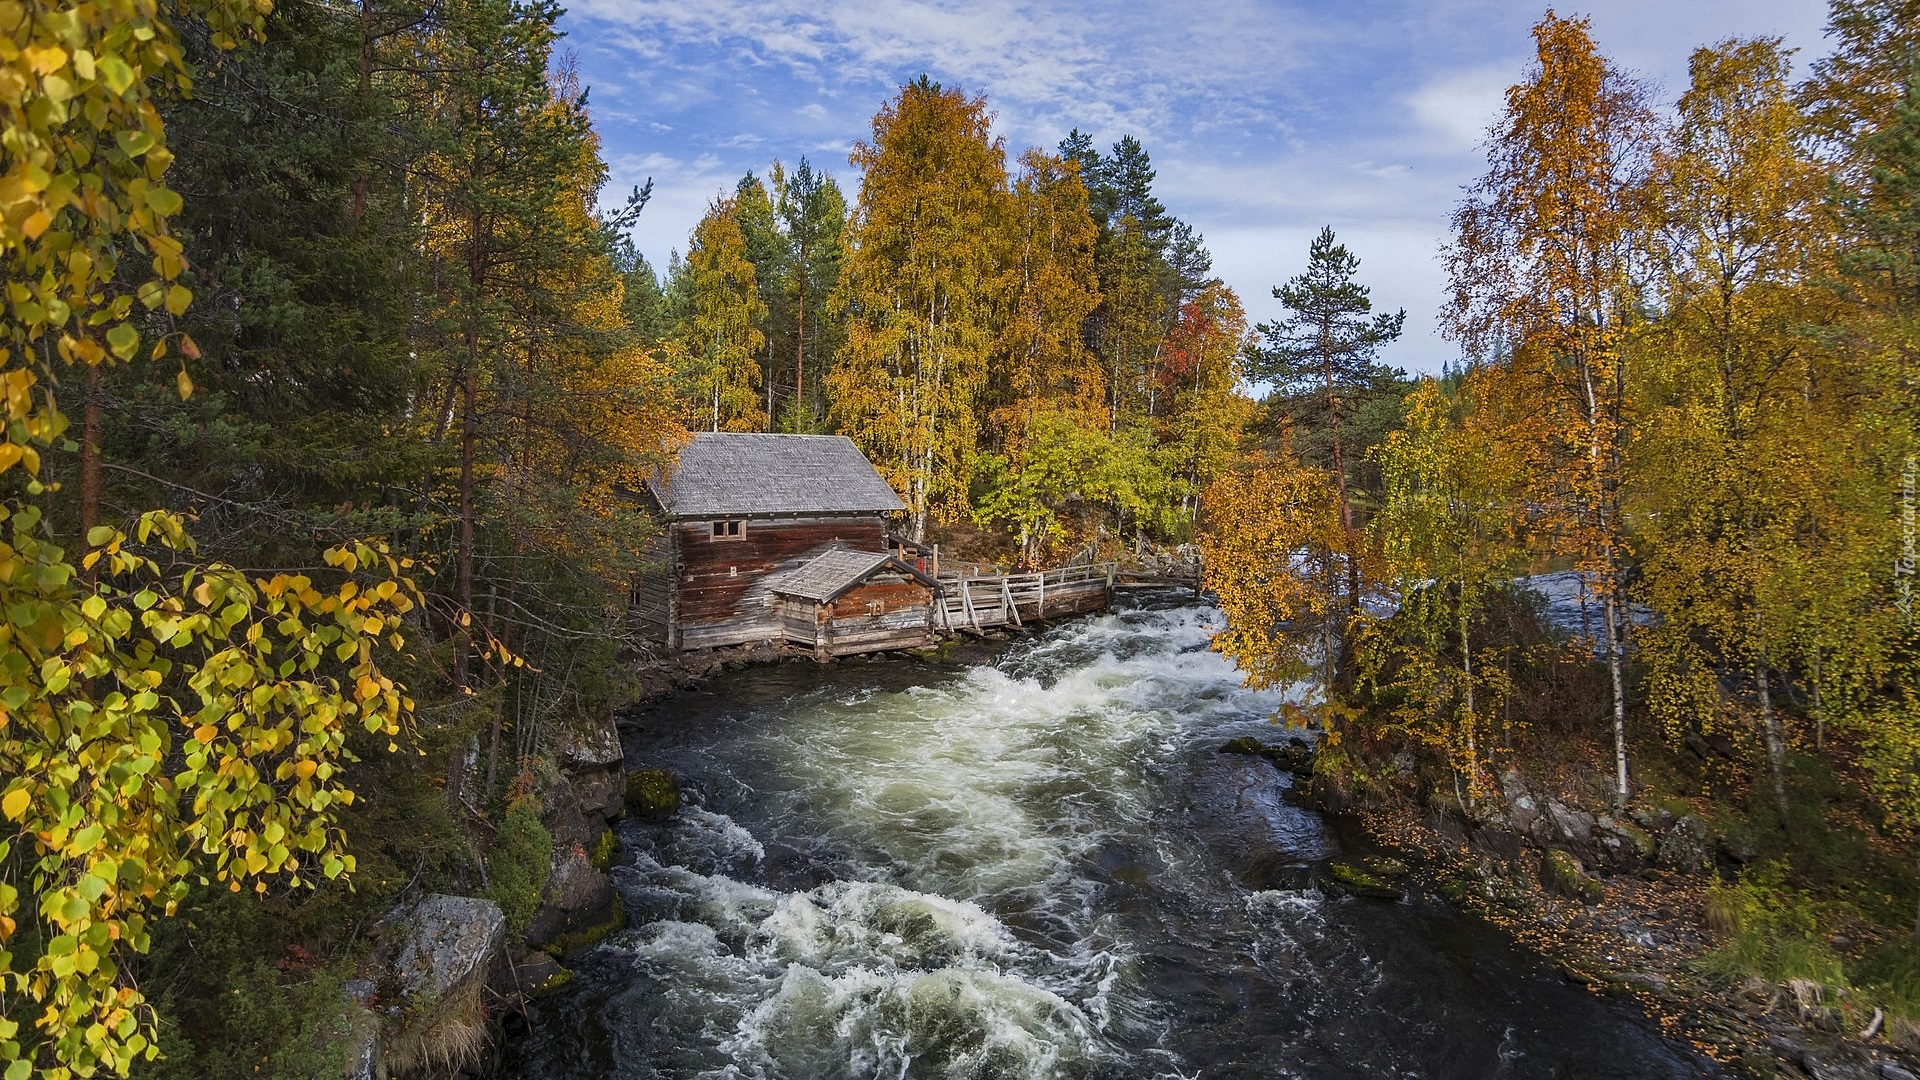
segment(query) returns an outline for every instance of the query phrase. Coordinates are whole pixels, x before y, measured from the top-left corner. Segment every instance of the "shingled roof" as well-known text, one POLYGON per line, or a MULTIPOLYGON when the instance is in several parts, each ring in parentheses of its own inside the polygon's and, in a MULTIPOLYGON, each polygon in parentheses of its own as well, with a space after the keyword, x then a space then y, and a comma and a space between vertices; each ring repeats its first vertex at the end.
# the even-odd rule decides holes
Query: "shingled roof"
POLYGON ((851 440, 843 436, 708 432, 695 434, 681 452, 670 474, 649 479, 649 489, 669 516, 680 518, 740 517, 788 514, 886 512, 904 510, 904 504, 851 440))
POLYGON ((770 592, 827 604, 856 585, 884 569, 891 569, 916 579, 931 588, 938 588, 934 579, 889 554, 832 548, 795 568, 769 576, 765 584, 770 592))

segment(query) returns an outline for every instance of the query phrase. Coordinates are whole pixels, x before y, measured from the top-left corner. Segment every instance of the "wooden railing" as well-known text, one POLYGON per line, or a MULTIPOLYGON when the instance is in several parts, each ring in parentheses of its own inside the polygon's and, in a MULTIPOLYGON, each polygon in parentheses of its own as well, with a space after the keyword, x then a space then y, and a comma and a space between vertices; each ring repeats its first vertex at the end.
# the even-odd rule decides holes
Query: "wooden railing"
POLYGON ((945 630, 966 627, 974 629, 1000 625, 1023 625, 1023 606, 1027 617, 1046 619, 1051 609, 1081 608, 1087 598, 1095 592, 1110 597, 1116 573, 1115 563, 1100 563, 1061 567, 1043 572, 981 575, 958 572, 941 574, 942 600, 935 607, 945 630))

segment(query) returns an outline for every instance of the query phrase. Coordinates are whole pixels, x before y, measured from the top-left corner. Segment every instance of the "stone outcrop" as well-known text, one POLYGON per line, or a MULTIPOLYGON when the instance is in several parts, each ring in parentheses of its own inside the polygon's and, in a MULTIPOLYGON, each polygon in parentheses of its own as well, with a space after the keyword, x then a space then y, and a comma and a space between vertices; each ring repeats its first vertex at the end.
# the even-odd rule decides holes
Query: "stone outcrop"
POLYGON ((556 945, 563 947, 582 945, 587 936, 602 936, 621 921, 616 897, 607 874, 594 867, 586 853, 574 848, 557 857, 537 910, 525 933, 525 944, 533 949, 556 945))
POLYGON ((407 909, 399 921, 403 931, 391 966, 401 995, 413 1001, 444 1001, 477 991, 484 984, 492 964, 499 959, 505 936, 505 920, 497 903, 487 899, 429 894, 407 909))
POLYGON ((607 822, 617 818, 624 812, 624 756, 615 722, 610 716, 602 718, 575 717, 557 726, 548 736, 548 747, 560 778, 548 802, 543 822, 558 844, 590 846, 597 841, 607 822))
POLYGON ((1250 736, 1241 736, 1230 740, 1219 749, 1222 753, 1264 757, 1280 769, 1299 777, 1311 776, 1313 770, 1315 748, 1303 739, 1291 738, 1284 743, 1266 744, 1250 736))
POLYGON ((452 1073, 479 1060, 490 1038, 484 994, 502 960, 507 926, 499 905, 490 900, 431 893, 386 917, 386 941, 376 955, 377 966, 372 1002, 374 1013, 385 1022, 372 1075, 402 1077, 428 1069, 452 1073))

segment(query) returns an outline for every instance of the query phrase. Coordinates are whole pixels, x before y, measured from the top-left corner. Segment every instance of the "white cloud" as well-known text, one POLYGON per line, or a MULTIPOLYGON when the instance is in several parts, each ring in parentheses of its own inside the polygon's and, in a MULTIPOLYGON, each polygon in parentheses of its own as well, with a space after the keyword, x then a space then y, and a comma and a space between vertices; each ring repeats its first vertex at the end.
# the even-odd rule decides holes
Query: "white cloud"
POLYGON ((1500 116, 1505 106, 1505 91, 1525 71, 1522 61, 1446 73, 1418 87, 1407 99, 1406 104, 1423 131, 1433 139, 1433 147, 1443 152, 1472 152, 1483 140, 1489 128, 1500 116))

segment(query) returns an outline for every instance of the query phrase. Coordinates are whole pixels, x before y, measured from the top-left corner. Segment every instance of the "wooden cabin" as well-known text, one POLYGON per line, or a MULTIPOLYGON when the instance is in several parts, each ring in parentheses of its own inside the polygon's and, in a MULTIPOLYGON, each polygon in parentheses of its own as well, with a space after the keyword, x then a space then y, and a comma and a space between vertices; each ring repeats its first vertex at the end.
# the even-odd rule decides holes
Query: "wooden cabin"
MULTIPOLYGON (((905 506, 860 450, 846 437, 749 433, 698 433, 682 450, 672 468, 648 480, 647 495, 666 526, 645 554, 654 568, 636 583, 634 613, 641 633, 675 652, 788 640, 788 613, 809 602, 831 607, 826 624, 814 613, 815 626, 852 634, 850 593, 862 585, 857 580, 825 600, 813 584, 789 584, 810 594, 793 594, 778 604, 769 587, 774 576, 795 570, 833 550, 864 554, 874 561, 889 557, 887 515, 903 511, 905 506)), ((906 593, 883 592, 907 583, 882 580, 908 566, 904 561, 889 571, 876 561, 865 578, 893 608, 884 615, 897 624, 913 619, 906 593)), ((906 576, 916 587, 930 591, 932 581, 916 571, 906 576)), ((818 629, 803 636, 806 647, 822 647, 818 629)), ((851 636, 840 638, 839 656, 854 650, 851 636)), ((931 591, 920 602, 931 612, 931 591)))
POLYGON ((935 578, 894 554, 835 548, 769 578, 767 587, 788 643, 811 649, 818 660, 867 652, 922 647, 935 641, 934 604, 940 588, 935 578))

